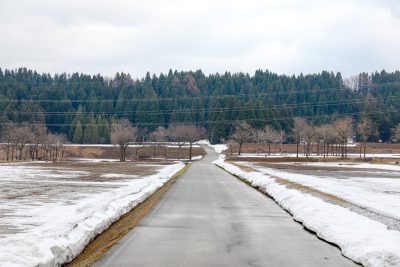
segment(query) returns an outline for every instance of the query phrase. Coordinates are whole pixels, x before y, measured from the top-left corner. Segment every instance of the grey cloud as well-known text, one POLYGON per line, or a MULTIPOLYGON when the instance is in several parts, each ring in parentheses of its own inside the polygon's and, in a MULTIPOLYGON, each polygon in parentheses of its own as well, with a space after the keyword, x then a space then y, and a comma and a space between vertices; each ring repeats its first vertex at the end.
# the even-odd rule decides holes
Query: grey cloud
POLYGON ((42 0, 9 1, 3 0, 0 4, 0 34, 2 38, 0 45, 0 66, 11 68, 25 66, 48 72, 77 71, 110 75, 117 71, 131 72, 136 76, 142 76, 148 71, 157 73, 166 72, 169 68, 187 70, 203 69, 205 73, 231 71, 253 71, 260 68, 288 74, 314 72, 324 69, 344 72, 347 76, 362 71, 371 71, 383 69, 393 70, 399 67, 400 56, 396 49, 400 46, 400 20, 398 16, 400 10, 398 1, 348 0, 329 1, 291 0, 274 1, 270 0, 228 1, 197 0, 149 1, 108 0, 94 1, 62 0, 58 1, 42 0))

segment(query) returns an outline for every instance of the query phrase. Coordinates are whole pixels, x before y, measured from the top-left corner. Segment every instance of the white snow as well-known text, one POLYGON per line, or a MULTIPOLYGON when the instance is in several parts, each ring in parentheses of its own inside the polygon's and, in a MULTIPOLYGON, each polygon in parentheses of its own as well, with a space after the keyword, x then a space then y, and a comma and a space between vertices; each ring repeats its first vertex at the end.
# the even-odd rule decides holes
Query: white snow
POLYGON ((130 179, 114 182, 85 182, 79 181, 86 172, 73 172, 69 170, 55 170, 37 166, 7 165, 0 165, 0 266, 58 266, 70 260, 79 254, 90 240, 103 231, 127 212, 144 200, 164 184, 176 173, 184 167, 184 163, 175 163, 158 169, 156 174, 138 179, 130 179))
POLYGON ((289 189, 285 186, 278 183, 268 174, 257 172, 245 172, 238 167, 228 163, 224 162, 223 156, 214 163, 227 171, 248 181, 255 187, 259 188, 274 198, 277 203, 292 214, 295 220, 300 222, 307 228, 313 231, 323 239, 338 245, 345 256, 366 266, 400 266, 400 231, 388 230, 386 225, 353 212, 346 208, 326 202, 318 198, 294 189, 289 189))
MULTIPOLYGON (((283 154, 277 153, 271 153, 271 155, 265 155, 265 153, 241 153, 241 155, 236 155, 236 154, 233 156, 240 157, 256 157, 260 158, 269 157, 275 158, 286 157, 297 157, 297 153, 281 153, 283 154)), ((394 159, 400 158, 400 154, 366 154, 366 158, 396 158, 394 159)), ((308 156, 311 158, 323 158, 323 155, 320 155, 312 154, 308 156)), ((348 154, 349 159, 350 158, 359 158, 359 154, 348 154)), ((340 158, 340 154, 339 156, 335 156, 329 155, 328 159, 329 158, 340 158)), ((303 154, 299 153, 299 157, 305 157, 303 154)))
MULTIPOLYGON (((173 148, 179 148, 179 145, 177 144, 169 144, 171 145, 166 145, 166 147, 173 148)), ((190 148, 190 145, 188 144, 184 144, 186 145, 181 146, 181 148, 190 148)), ((200 146, 195 144, 191 146, 193 147, 191 148, 199 148, 200 146)))
MULTIPOLYGON (((259 171, 270 176, 286 179, 318 190, 327 193, 337 196, 356 205, 378 213, 390 217, 400 220, 400 168, 396 166, 380 164, 372 164, 364 163, 348 165, 340 165, 340 163, 306 163, 307 165, 332 166, 344 167, 348 169, 350 167, 360 170, 373 168, 387 170, 395 170, 395 178, 370 177, 366 177, 367 173, 362 171, 350 172, 352 177, 346 178, 336 178, 331 176, 298 174, 270 168, 262 167, 253 164, 245 163, 244 164, 254 168, 259 171)), ((385 174, 387 172, 373 172, 367 171, 369 176, 385 174)))
POLYGON ((69 160, 75 161, 90 162, 96 163, 103 162, 118 162, 121 160, 117 159, 109 159, 97 158, 99 159, 95 158, 77 158, 71 157, 66 159, 69 160))
POLYGON ((374 169, 390 171, 396 171, 400 172, 400 165, 382 164, 359 163, 340 162, 306 162, 302 163, 297 163, 295 164, 311 166, 332 167, 341 167, 345 168, 362 169, 374 169))
POLYGON ((214 149, 216 152, 221 154, 224 150, 228 149, 228 148, 226 144, 219 144, 213 145, 208 141, 210 140, 201 140, 197 142, 196 143, 200 145, 205 145, 210 147, 214 149))
POLYGON ((116 145, 110 144, 66 144, 63 146, 68 147, 113 147, 116 145))
POLYGON ((106 178, 136 178, 139 176, 137 175, 118 174, 112 173, 108 173, 106 174, 102 174, 101 177, 106 178))
POLYGON ((204 157, 201 155, 197 156, 193 156, 192 159, 194 161, 200 160, 204 157))

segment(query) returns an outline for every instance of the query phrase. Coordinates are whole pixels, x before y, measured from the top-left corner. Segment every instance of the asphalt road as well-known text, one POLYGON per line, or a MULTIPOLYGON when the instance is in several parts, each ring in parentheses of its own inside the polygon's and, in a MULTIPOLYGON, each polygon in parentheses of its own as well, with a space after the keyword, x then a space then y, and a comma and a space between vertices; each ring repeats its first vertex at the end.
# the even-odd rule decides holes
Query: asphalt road
POLYGON ((176 183, 156 205, 148 215, 116 245, 97 262, 94 266, 169 266, 173 267, 182 266, 332 266, 356 266, 353 262, 343 257, 339 249, 319 239, 315 235, 308 232, 299 224, 293 221, 292 217, 278 206, 274 201, 225 172, 212 164, 217 157, 216 153, 208 150, 209 153, 203 160, 195 163, 179 178, 176 183))

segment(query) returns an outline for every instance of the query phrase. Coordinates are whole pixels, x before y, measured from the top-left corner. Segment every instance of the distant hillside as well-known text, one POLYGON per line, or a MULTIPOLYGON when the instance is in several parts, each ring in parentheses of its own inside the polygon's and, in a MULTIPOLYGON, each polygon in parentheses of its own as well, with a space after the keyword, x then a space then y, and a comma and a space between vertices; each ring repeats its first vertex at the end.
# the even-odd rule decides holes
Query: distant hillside
POLYGON ((343 81, 341 74, 337 74, 324 71, 318 74, 293 76, 278 75, 267 71, 258 71, 252 76, 243 73, 204 75, 201 71, 191 72, 172 72, 157 76, 148 74, 142 80, 133 80, 128 74, 117 73, 113 79, 107 79, 99 75, 93 76, 76 73, 71 75, 63 74, 52 75, 39 73, 25 68, 14 70, 0 70, 0 126, 12 122, 45 123, 51 131, 66 133, 71 141, 87 143, 100 143, 109 142, 110 122, 116 118, 125 117, 145 132, 153 130, 159 125, 166 126, 176 123, 187 123, 201 125, 208 129, 210 138, 214 143, 228 137, 232 130, 234 120, 246 120, 254 127, 261 127, 268 123, 277 129, 283 128, 287 133, 291 131, 294 117, 304 117, 316 124, 328 122, 338 116, 350 115, 357 121, 363 116, 369 116, 379 131, 379 135, 373 138, 387 141, 394 126, 400 122, 400 72, 388 73, 384 71, 371 74, 362 74, 350 80, 343 81), (74 136, 78 131, 80 136, 74 136))

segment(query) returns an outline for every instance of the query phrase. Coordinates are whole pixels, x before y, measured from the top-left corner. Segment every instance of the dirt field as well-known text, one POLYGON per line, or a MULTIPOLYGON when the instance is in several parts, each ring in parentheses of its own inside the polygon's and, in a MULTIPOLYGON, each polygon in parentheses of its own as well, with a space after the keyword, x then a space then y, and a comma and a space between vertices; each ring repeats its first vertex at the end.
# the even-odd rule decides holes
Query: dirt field
MULTIPOLYGON (((70 146, 66 145, 64 153, 64 158, 81 158, 104 159, 119 159, 119 147, 115 147, 111 145, 107 146, 95 146, 85 145, 75 146, 77 145, 70 146)), ((155 151, 152 147, 141 147, 137 148, 133 147, 128 147, 127 152, 127 160, 136 161, 137 159, 140 161, 156 161, 165 160, 165 151, 163 147, 156 147, 155 151)), ((172 147, 167 147, 167 158, 173 160, 178 159, 178 148, 172 147)), ((189 148, 183 146, 179 153, 179 159, 189 159, 189 148)), ((200 156, 205 154, 205 150, 197 146, 193 148, 192 153, 192 157, 200 156)), ((0 161, 5 161, 6 157, 4 151, 0 149, 0 161)), ((26 154, 24 157, 29 161, 29 156, 26 154)))
MULTIPOLYGON (((69 157, 84 158, 96 158, 119 159, 119 148, 111 146, 109 147, 92 147, 83 145, 78 147, 76 146, 68 146, 66 147, 64 156, 67 158, 69 157)), ((161 147, 156 147, 155 151, 152 147, 141 147, 137 148, 133 147, 128 147, 127 152, 127 160, 136 160, 137 157, 140 160, 153 160, 154 154, 157 160, 165 158, 165 150, 161 147)), ((178 148, 172 147, 167 147, 167 157, 170 159, 178 159, 178 148)), ((180 150, 179 154, 179 158, 184 159, 189 159, 189 148, 184 147, 180 150)), ((204 155, 204 150, 200 147, 193 147, 192 153, 192 157, 204 155)))

